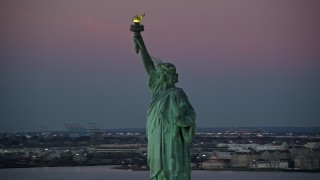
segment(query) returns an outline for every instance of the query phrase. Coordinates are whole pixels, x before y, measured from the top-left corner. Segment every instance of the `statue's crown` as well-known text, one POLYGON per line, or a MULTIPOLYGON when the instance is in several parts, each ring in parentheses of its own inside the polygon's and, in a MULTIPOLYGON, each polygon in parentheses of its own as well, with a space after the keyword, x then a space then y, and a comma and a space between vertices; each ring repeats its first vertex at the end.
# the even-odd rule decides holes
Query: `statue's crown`
POLYGON ((163 63, 159 58, 157 59, 152 57, 153 59, 156 63, 157 69, 160 69, 158 70, 163 71, 169 73, 176 73, 176 69, 174 65, 170 63, 163 63))

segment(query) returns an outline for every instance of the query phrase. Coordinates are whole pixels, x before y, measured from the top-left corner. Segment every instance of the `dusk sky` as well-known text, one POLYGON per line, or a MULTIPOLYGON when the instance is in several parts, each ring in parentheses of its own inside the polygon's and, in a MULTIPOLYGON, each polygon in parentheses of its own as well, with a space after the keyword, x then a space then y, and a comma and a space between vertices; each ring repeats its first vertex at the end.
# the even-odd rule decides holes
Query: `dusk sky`
POLYGON ((163 0, 159 1, 143 0, 46 0, 1 0, 0 8, 0 131, 30 131, 39 130, 45 125, 50 130, 66 130, 64 123, 78 123, 87 128, 89 122, 95 122, 101 129, 116 128, 144 128, 146 123, 146 113, 150 99, 150 93, 147 87, 147 75, 143 67, 140 55, 135 54, 133 39, 133 33, 129 31, 132 16, 146 12, 143 22, 145 29, 142 35, 150 54, 176 66, 179 77, 178 86, 184 89, 197 114, 196 122, 198 127, 251 127, 274 126, 307 127, 320 126, 320 0, 163 0))

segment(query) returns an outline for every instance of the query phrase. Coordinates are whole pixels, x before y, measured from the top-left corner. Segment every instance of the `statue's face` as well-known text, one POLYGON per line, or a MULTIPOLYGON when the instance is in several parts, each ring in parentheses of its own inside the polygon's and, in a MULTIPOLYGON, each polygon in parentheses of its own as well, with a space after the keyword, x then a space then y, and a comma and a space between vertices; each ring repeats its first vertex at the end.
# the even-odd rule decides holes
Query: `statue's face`
POLYGON ((178 74, 176 73, 169 73, 161 71, 159 73, 159 77, 161 82, 166 83, 174 84, 178 82, 178 74))
POLYGON ((173 84, 178 82, 178 74, 176 73, 176 69, 174 65, 170 63, 163 63, 159 65, 158 68, 159 77, 161 82, 166 83, 173 84))
POLYGON ((176 72, 173 76, 172 74, 172 81, 173 83, 177 83, 178 81, 178 74, 176 72))

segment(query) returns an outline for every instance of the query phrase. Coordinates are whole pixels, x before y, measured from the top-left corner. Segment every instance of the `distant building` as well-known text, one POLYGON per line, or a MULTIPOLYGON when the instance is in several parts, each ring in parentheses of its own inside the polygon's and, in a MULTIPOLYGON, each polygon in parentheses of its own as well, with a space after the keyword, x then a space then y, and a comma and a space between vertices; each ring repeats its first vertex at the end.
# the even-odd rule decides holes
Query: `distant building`
POLYGON ((289 151, 281 151, 277 150, 275 151, 266 151, 262 152, 260 157, 262 159, 264 159, 268 161, 280 161, 282 159, 289 159, 290 157, 289 151))
POLYGON ((254 160, 252 166, 254 168, 268 168, 269 167, 269 163, 263 159, 257 159, 259 160, 254 160))
POLYGON ((231 161, 231 153, 229 152, 213 151, 211 155, 211 159, 216 159, 224 162, 225 163, 230 163, 231 161))
POLYGON ((269 161, 262 159, 257 159, 259 160, 254 160, 252 163, 252 167, 255 168, 265 168, 286 169, 289 167, 289 164, 287 159, 285 159, 277 161, 269 161))
POLYGON ((289 168, 289 161, 286 159, 281 159, 278 163, 278 168, 283 169, 285 169, 289 168))
POLYGON ((92 146, 88 146, 86 149, 89 154, 97 152, 96 151, 96 147, 92 146))
POLYGON ((205 169, 211 169, 224 168, 224 163, 216 160, 209 160, 202 163, 202 168, 205 169))
POLYGON ((61 153, 58 151, 50 151, 52 152, 48 153, 42 157, 44 161, 48 161, 52 160, 56 158, 60 158, 59 159, 61 158, 61 153))
POLYGON ((210 155, 209 159, 202 163, 202 167, 205 169, 209 169, 224 168, 225 166, 229 166, 229 165, 231 161, 231 154, 229 152, 213 151, 210 155))
POLYGON ((229 147, 229 145, 225 143, 218 143, 216 146, 220 148, 225 147, 229 147))
POLYGON ((251 164, 253 160, 259 159, 259 155, 254 153, 242 153, 238 152, 231 155, 231 165, 235 167, 249 167, 251 164))
POLYGON ((284 142, 280 145, 267 144, 258 146, 255 147, 256 152, 257 151, 277 151, 282 150, 280 151, 288 150, 289 146, 288 143, 284 142))
POLYGON ((88 159, 87 158, 86 154, 77 154, 73 155, 73 159, 72 157, 73 162, 79 162, 77 163, 84 162, 88 159))
POLYGON ((247 153, 251 151, 250 148, 256 145, 252 144, 229 144, 228 150, 230 151, 239 152, 247 153))
POLYGON ((294 160, 294 164, 295 168, 302 169, 319 169, 319 158, 313 158, 309 156, 309 157, 301 155, 301 156, 296 157, 294 160))
POLYGON ((212 169, 223 168, 227 166, 230 166, 231 160, 231 154, 229 152, 213 151, 214 152, 203 154, 204 153, 200 153, 204 155, 209 157, 208 158, 206 161, 202 162, 202 168, 205 169, 212 169))
POLYGON ((320 142, 309 142, 305 144, 304 147, 310 149, 319 149, 320 147, 320 142))
MULTIPOLYGON (((320 159, 320 154, 319 150, 318 150, 311 148, 295 148, 290 150, 290 154, 291 158, 293 161, 294 168, 303 169, 320 169, 319 167, 320 159)), ((309 144, 311 147, 313 147, 314 144, 309 144)))

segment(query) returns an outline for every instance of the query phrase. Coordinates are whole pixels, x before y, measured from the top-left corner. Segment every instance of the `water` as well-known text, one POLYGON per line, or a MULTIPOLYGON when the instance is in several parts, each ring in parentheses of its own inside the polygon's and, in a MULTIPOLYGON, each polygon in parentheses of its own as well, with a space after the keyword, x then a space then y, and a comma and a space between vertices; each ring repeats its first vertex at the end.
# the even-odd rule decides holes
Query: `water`
MULTIPOLYGON (((119 170, 112 169, 110 166, 92 166, 90 167, 53 167, 31 168, 0 169, 0 179, 3 180, 126 180, 130 179, 135 180, 149 180, 149 171, 141 171, 119 170)), ((236 171, 210 171, 196 170, 192 172, 192 180, 260 180, 284 180, 288 179, 293 180, 320 180, 320 173, 287 172, 258 172, 236 171)))

